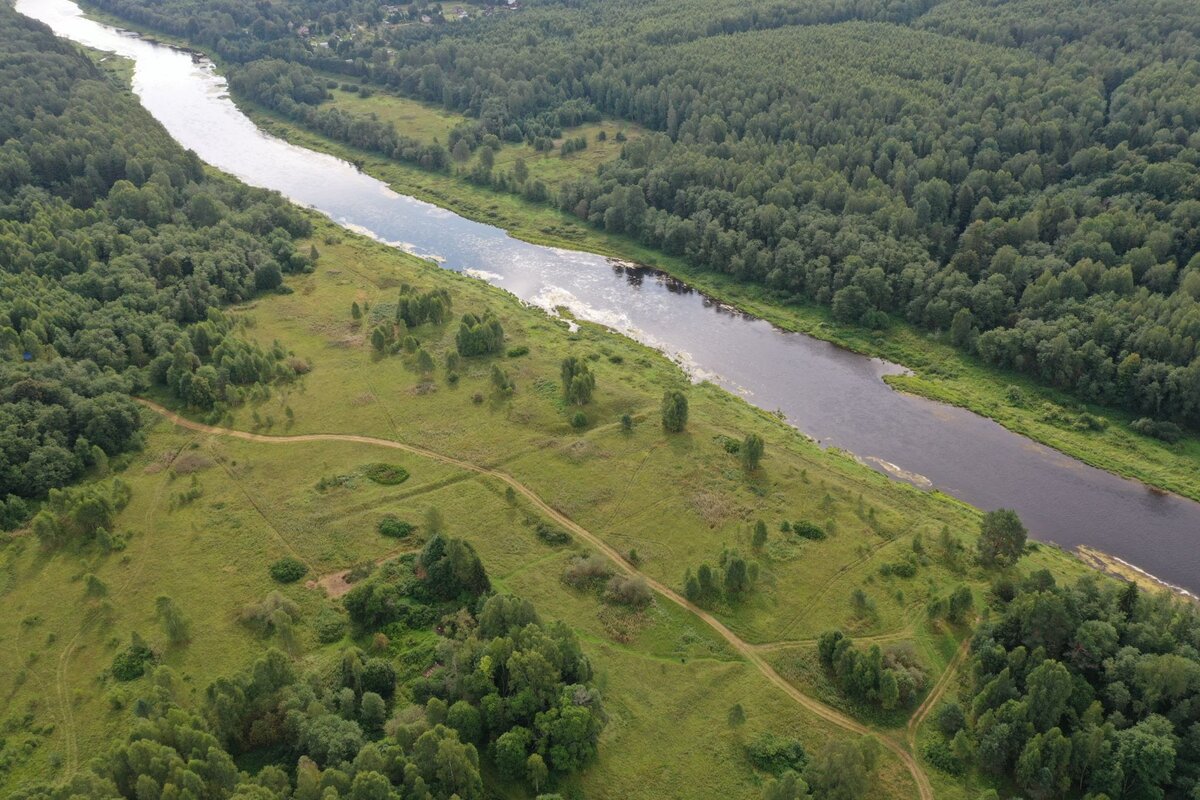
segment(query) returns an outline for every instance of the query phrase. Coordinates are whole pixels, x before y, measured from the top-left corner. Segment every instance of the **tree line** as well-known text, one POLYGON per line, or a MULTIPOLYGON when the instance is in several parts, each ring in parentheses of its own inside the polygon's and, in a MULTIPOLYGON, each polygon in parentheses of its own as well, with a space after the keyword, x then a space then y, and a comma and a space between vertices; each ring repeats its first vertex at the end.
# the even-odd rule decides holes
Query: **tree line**
POLYGON ((308 219, 280 197, 205 173, 195 154, 181 150, 139 104, 74 48, 6 6, 0 10, 8 34, 0 44, 0 101, 7 110, 0 122, 0 381, 0 485, 6 528, 20 524, 35 501, 91 472, 102 473, 110 459, 138 446, 142 419, 129 395, 157 388, 185 405, 207 411, 234 403, 308 368, 278 346, 265 349, 242 338, 237 324, 217 309, 280 288, 283 274, 309 268, 309 257, 295 250, 294 239, 311 233, 308 219))

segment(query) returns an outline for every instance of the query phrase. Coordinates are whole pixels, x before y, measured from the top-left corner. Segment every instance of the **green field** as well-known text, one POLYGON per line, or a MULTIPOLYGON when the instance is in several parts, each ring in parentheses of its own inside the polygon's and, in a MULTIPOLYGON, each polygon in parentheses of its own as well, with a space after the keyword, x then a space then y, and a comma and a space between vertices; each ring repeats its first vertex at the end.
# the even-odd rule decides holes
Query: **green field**
MULTIPOLYGON (((561 138, 554 140, 555 149, 540 152, 528 143, 504 143, 495 156, 495 168, 500 171, 511 171, 518 159, 523 159, 532 178, 541 180, 552 188, 572 179, 593 175, 599 165, 619 157, 623 144, 615 136, 621 132, 631 141, 645 132, 638 126, 622 122, 608 121, 600 123, 591 123, 565 129, 561 138), (563 155, 560 150, 564 139, 582 137, 588 142, 586 149, 563 155), (602 131, 605 136, 604 141, 597 138, 602 131)), ((375 91, 368 97, 362 97, 358 92, 337 88, 330 91, 332 98, 322 104, 321 108, 335 108, 358 115, 373 115, 380 120, 393 124, 399 133, 426 142, 447 142, 452 129, 467 118, 420 102, 397 95, 375 91)))
MULTIPOLYGON (((393 440, 506 473, 620 552, 636 549, 645 574, 679 590, 685 568, 716 561, 727 546, 751 556, 750 527, 760 517, 771 527, 757 588, 744 603, 712 609, 740 638, 755 645, 802 691, 856 713, 788 661, 792 651, 835 625, 860 636, 912 641, 932 678, 944 668, 961 634, 925 621, 922 608, 930 593, 984 578, 973 568, 950 569, 932 557, 911 580, 879 575, 879 566, 909 549, 919 533, 930 548, 943 525, 970 542, 977 515, 959 503, 888 480, 836 453, 821 451, 792 429, 711 385, 691 387, 691 419, 686 433, 667 437, 659 427, 657 403, 664 387, 687 385, 677 366, 651 350, 587 324, 578 333, 496 289, 323 224, 314 240, 321 253, 316 273, 291 279, 292 292, 234 309, 246 336, 280 343, 313 366, 304 379, 219 421, 228 427, 274 436, 343 432, 393 440), (447 385, 441 366, 428 378, 413 371, 409 356, 374 354, 349 312, 351 302, 377 311, 394 300, 401 282, 451 291, 455 314, 490 309, 500 317, 510 346, 527 346, 528 355, 498 360, 518 386, 511 399, 491 391, 488 360, 469 361, 457 386, 447 385), (572 429, 557 384, 558 362, 569 353, 588 359, 599 383, 583 432, 572 429), (752 430, 765 436, 768 452, 759 473, 748 476, 718 440, 752 430), (813 519, 835 531, 828 540, 804 542, 777 532, 782 520, 813 519), (854 613, 847 597, 858 586, 871 598, 871 613, 854 613), (636 419, 631 433, 615 423, 624 412, 636 419)), ((121 475, 133 487, 133 500, 118 519, 131 544, 122 554, 45 554, 28 538, 17 537, 3 550, 6 654, 0 663, 9 708, 29 713, 31 752, 10 772, 10 781, 54 770, 66 775, 121 729, 126 692, 103 675, 115 649, 135 630, 163 647, 182 702, 197 698, 211 680, 249 662, 270 643, 237 623, 238 610, 274 589, 266 565, 289 553, 309 566, 309 579, 393 555, 402 547, 374 532, 385 512, 419 523, 430 506, 442 511, 448 533, 473 542, 499 588, 533 600, 545 618, 565 620, 581 634, 613 717, 602 740, 602 759, 579 778, 588 797, 756 796, 761 778, 740 755, 745 742, 760 729, 796 735, 812 750, 839 730, 791 703, 699 619, 660 597, 645 613, 623 612, 567 587, 559 577, 570 553, 586 549, 581 541, 560 549, 539 542, 531 523, 539 514, 523 497, 507 498, 501 482, 429 459, 347 442, 262 444, 188 432, 161 421, 121 475), (186 646, 166 647, 154 618, 154 599, 171 595, 196 626, 186 646), (402 466, 412 477, 398 486, 380 486, 363 477, 364 465, 384 461, 402 466), (747 710, 744 728, 716 724, 736 702, 747 710), (85 597, 85 574, 95 574, 109 590, 103 597, 85 597)), ((915 790, 902 763, 887 757, 876 779, 880 796, 911 797, 915 790)), ((413 330, 438 363, 453 341, 454 324, 413 330)), ((338 644, 322 646, 303 628, 296 655, 312 665, 337 658, 338 644)), ((1079 563, 1043 546, 1023 566, 1049 566, 1061 574, 1083 572, 1079 563)), ((312 618, 329 601, 322 590, 299 584, 283 589, 312 618)))

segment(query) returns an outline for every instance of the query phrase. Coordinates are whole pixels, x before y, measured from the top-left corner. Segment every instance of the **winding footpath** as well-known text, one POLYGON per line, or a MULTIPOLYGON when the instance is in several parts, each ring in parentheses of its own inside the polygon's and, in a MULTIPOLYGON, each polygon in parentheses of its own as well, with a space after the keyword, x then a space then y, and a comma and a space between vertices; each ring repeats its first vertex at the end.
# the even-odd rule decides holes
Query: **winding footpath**
POLYGON ((935 800, 932 787, 924 770, 905 746, 890 736, 876 732, 846 715, 806 695, 787 681, 769 664, 755 647, 744 641, 711 614, 695 605, 672 589, 636 569, 619 552, 597 536, 551 506, 532 490, 507 473, 419 447, 392 440, 353 434, 330 434, 266 435, 208 425, 187 419, 154 402, 139 398, 139 403, 177 426, 200 433, 271 445, 332 441, 354 443, 403 451, 501 481, 525 498, 548 517, 601 552, 628 574, 641 577, 655 592, 693 614, 715 631, 769 681, 799 705, 827 722, 859 735, 873 735, 905 765, 913 777, 921 800, 935 800))

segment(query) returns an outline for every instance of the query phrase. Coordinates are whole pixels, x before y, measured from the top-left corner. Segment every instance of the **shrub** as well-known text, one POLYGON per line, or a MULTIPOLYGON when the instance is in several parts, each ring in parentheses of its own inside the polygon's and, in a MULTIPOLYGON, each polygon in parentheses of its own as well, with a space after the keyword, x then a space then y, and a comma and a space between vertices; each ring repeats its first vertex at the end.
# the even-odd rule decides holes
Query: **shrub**
POLYGON ((331 607, 324 607, 317 615, 313 623, 316 636, 320 643, 325 644, 336 642, 342 639, 346 631, 348 624, 346 617, 331 607))
POLYGON ((293 583, 304 577, 308 570, 304 564, 295 558, 289 556, 280 559, 269 566, 269 574, 274 580, 280 583, 293 583))
POLYGON ((922 756, 937 769, 950 775, 957 776, 962 774, 964 770, 963 764, 954 754, 946 740, 941 738, 933 738, 922 747, 922 756))
POLYGON ((571 417, 571 423, 572 427, 578 430, 587 426, 588 421, 586 416, 582 411, 578 411, 571 417))
POLYGON ((582 588, 608 578, 611 574, 611 567, 608 561, 600 553, 574 557, 568 564, 564 571, 563 580, 570 585, 577 588, 582 588))
POLYGON ((155 658, 153 651, 135 633, 131 644, 117 653, 114 657, 111 668, 112 675, 119 681, 131 681, 141 677, 145 672, 146 665, 153 662, 155 658))
POLYGON ((514 347, 508 349, 506 355, 510 358, 516 358, 529 354, 529 348, 523 345, 514 347))
POLYGON ((400 519, 392 515, 388 515, 380 520, 377 527, 379 533, 385 537, 394 538, 404 538, 408 536, 416 530, 416 526, 411 523, 400 519))
POLYGON ((812 540, 824 540, 827 536, 826 532, 820 527, 812 523, 805 521, 792 523, 791 528, 791 532, 802 538, 812 540))
POLYGON ((794 738, 782 737, 769 732, 763 732, 747 745, 747 757, 756 768, 778 775, 788 770, 802 771, 807 760, 807 756, 801 743, 794 738))
POLYGON ((398 485, 408 479, 409 475, 408 471, 399 465, 383 463, 373 463, 365 466, 362 471, 367 478, 376 483, 383 485, 398 485))
POLYGON ((260 634, 265 635, 289 626, 299 620, 300 616, 299 606, 276 591, 272 591, 263 601, 245 606, 239 614, 239 621, 254 629, 260 634))
POLYGON ((634 608, 644 608, 651 602, 653 595, 645 579, 641 576, 615 575, 609 580, 603 598, 608 602, 624 605, 634 608))
POLYGON ((565 544, 571 542, 571 537, 569 533, 559 528, 544 521, 539 520, 535 525, 535 529, 538 537, 548 544, 555 545, 565 544))
POLYGON ((1174 423, 1157 421, 1150 418, 1140 418, 1129 425, 1133 430, 1144 435, 1159 439, 1168 443, 1174 443, 1179 441, 1183 435, 1182 429, 1174 423))
POLYGON ((911 578, 916 575, 918 567, 917 561, 915 555, 910 553, 899 561, 882 564, 879 569, 880 574, 885 577, 893 575, 903 578, 911 578))

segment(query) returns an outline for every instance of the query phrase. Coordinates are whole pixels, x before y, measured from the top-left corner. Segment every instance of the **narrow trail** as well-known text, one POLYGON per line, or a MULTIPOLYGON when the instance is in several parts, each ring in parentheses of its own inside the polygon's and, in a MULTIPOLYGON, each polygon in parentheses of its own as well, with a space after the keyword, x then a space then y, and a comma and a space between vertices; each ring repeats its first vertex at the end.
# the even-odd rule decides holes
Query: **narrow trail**
MULTIPOLYGON (((866 636, 852 636, 854 644, 884 644, 907 639, 913 636, 913 631, 908 628, 904 629, 866 636)), ((805 646, 814 646, 819 642, 819 638, 808 638, 806 639, 783 640, 757 644, 748 645, 759 652, 772 652, 805 646)))
POLYGON ((946 667, 936 684, 910 718, 906 730, 906 742, 910 750, 916 753, 916 737, 918 729, 928 715, 944 695, 956 676, 959 669, 969 653, 971 638, 964 640, 951 660, 946 667))
MULTIPOLYGON (((59 714, 63 729, 64 743, 64 751, 63 778, 68 779, 76 774, 80 767, 80 759, 78 739, 78 729, 75 721, 72 702, 68 686, 68 669, 71 660, 89 623, 100 613, 94 610, 86 613, 81 621, 80 627, 65 645, 56 662, 54 674, 55 685, 54 689, 55 697, 59 707, 59 714)), ((144 519, 149 519, 160 505, 165 483, 160 481, 144 519)), ((142 569, 140 564, 119 586, 116 593, 121 593, 132 583, 140 577, 142 569)), ((186 443, 177 449, 171 459, 172 464, 187 445, 186 443)))
POLYGON ((639 571, 609 544, 551 506, 532 490, 507 473, 415 446, 391 440, 354 434, 305 434, 272 436, 208 425, 187 419, 154 402, 138 398, 141 404, 176 425, 197 432, 274 445, 329 441, 355 443, 403 451, 501 481, 509 486, 547 516, 605 555, 626 573, 643 578, 651 589, 699 618, 722 637, 769 681, 799 705, 827 722, 859 735, 873 735, 905 765, 914 779, 921 800, 934 800, 934 794, 927 776, 917 761, 904 745, 890 736, 876 732, 846 715, 804 694, 778 674, 757 649, 744 641, 711 614, 688 601, 672 589, 639 571))

